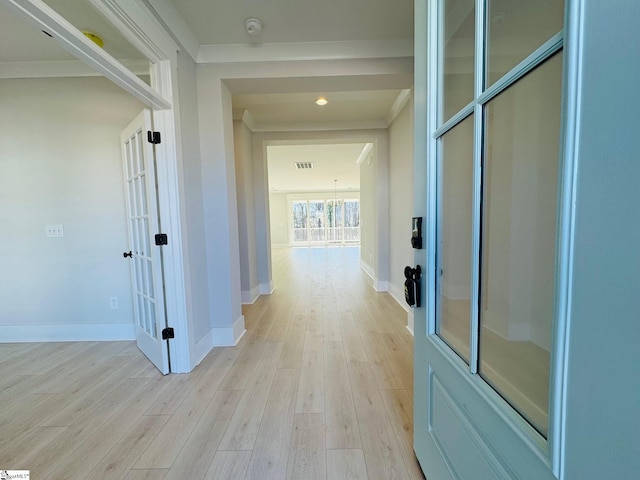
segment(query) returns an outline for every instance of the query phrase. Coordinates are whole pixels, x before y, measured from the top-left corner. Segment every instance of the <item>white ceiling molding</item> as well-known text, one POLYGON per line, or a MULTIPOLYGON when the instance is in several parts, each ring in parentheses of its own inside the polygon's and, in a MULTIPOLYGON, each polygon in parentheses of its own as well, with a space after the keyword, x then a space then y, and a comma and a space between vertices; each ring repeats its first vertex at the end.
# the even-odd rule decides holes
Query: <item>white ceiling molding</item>
POLYGON ((393 58, 413 57, 413 39, 397 39, 393 40, 343 41, 274 43, 258 44, 202 45, 199 50, 196 63, 231 63, 285 61, 331 60, 350 59, 393 58))
POLYGON ((142 0, 154 14, 156 18, 173 38, 191 57, 195 62, 201 45, 193 33, 175 7, 171 0, 142 0))
POLYGON ((370 156, 373 149, 373 143, 366 143, 363 148, 361 153, 356 161, 356 164, 360 165, 370 156))
POLYGON ((121 63, 99 47, 65 19, 43 2, 39 0, 7 0, 6 5, 25 17, 38 24, 39 28, 46 31, 67 51, 96 70, 145 104, 158 109, 166 109, 171 108, 171 104, 157 92, 130 71, 121 63))
MULTIPOLYGON (((77 60, 70 60, 66 61, 40 61, 18 62, 6 62, 0 63, 0 78, 4 79, 19 78, 46 78, 83 77, 102 76, 102 74, 84 62, 77 60)), ((149 62, 142 60, 123 60, 122 63, 128 70, 137 75, 149 75, 149 62)))
POLYGON ((176 52, 179 48, 148 6, 143 0, 88 0, 123 36, 147 58, 153 63, 157 63, 167 59, 167 52, 176 52))
POLYGON ((334 121, 323 123, 304 123, 300 122, 292 123, 269 123, 262 124, 258 123, 251 126, 247 125, 254 133, 281 132, 308 132, 331 131, 338 130, 342 131, 351 130, 369 130, 386 129, 388 126, 385 120, 366 120, 364 121, 344 122, 334 121))
POLYGON ((411 97, 411 89, 405 89, 401 91, 394 103, 391 107, 386 117, 387 125, 390 126, 398 115, 409 101, 411 97))
POLYGON ((248 110, 244 110, 242 117, 242 120, 248 128, 252 131, 256 131, 257 126, 252 116, 248 110))

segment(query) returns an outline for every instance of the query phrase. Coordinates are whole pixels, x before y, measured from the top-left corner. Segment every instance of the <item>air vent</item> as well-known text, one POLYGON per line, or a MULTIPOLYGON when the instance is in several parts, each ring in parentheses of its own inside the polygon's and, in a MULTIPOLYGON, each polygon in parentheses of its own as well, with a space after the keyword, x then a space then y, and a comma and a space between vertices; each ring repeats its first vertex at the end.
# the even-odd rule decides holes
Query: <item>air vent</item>
POLYGON ((313 167, 313 163, 309 162, 295 162, 295 165, 297 169, 312 169, 313 167))

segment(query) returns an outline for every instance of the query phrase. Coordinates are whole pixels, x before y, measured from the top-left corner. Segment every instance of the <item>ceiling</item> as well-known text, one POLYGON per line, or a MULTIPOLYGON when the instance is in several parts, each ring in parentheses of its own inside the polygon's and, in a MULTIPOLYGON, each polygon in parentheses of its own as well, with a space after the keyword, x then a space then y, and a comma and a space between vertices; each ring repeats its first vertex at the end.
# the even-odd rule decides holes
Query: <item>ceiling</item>
POLYGON ((173 0, 173 4, 185 21, 201 45, 252 43, 257 40, 264 43, 347 41, 413 38, 413 0, 245 0, 241 1, 235 0, 173 0), (264 26, 259 39, 249 36, 244 28, 244 20, 251 17, 258 18, 264 26))
MULTIPOLYGON (((72 55, 68 53, 51 38, 42 33, 37 27, 0 2, 0 62, 66 61, 75 59, 72 55)), ((87 30, 97 33, 104 41, 104 49, 115 58, 119 60, 144 60, 143 55, 136 49, 105 19, 87 2, 83 0, 44 0, 46 4, 80 30, 87 30)))
MULTIPOLYGON (((338 42, 363 42, 379 40, 405 40, 413 38, 413 0, 295 0, 215 0, 144 0, 154 7, 163 3, 174 7, 201 47, 259 44, 289 44, 301 42, 318 42, 322 45, 338 42), (249 36, 243 23, 251 16, 260 19, 263 25, 262 33, 256 37, 249 36)), ((387 75, 379 78, 335 77, 325 79, 310 77, 295 84, 285 79, 259 79, 239 80, 228 85, 233 95, 234 118, 244 115, 254 130, 318 130, 356 128, 385 128, 391 120, 394 106, 413 80, 410 72, 400 80, 387 75), (322 94, 330 103, 323 107, 316 106, 313 101, 322 94)), ((363 145, 324 145, 279 147, 269 151, 269 162, 275 170, 270 175, 275 189, 326 189, 327 182, 332 189, 335 177, 340 176, 341 188, 359 188, 358 169, 355 163, 363 145), (288 169, 280 169, 281 163, 291 163, 291 156, 301 159, 311 157, 317 167, 303 176, 288 177, 288 169), (326 173, 331 167, 336 173, 326 173)), ((70 61, 74 58, 37 28, 0 2, 0 71, 4 62, 49 62, 70 61)), ((45 3, 79 29, 95 32, 103 38, 106 51, 125 64, 145 61, 141 54, 85 0, 45 0, 45 3)))
POLYGON ((356 163, 365 146, 362 142, 356 144, 326 144, 304 145, 288 145, 268 146, 267 150, 269 185, 269 191, 273 193, 281 192, 334 191, 334 187, 339 191, 360 191, 360 166, 356 163), (310 169, 296 169, 295 162, 309 162, 314 166, 310 169))

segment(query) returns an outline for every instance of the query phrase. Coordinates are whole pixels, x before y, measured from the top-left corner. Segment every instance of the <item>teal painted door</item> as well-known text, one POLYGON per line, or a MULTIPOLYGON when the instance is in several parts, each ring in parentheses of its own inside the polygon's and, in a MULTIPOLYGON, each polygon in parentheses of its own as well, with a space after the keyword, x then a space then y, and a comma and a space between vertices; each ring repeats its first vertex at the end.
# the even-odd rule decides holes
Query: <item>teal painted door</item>
POLYGON ((573 175, 562 154, 564 51, 564 4, 557 1, 523 2, 447 0, 416 3, 416 15, 424 15, 426 56, 422 70, 417 62, 417 85, 422 77, 425 98, 422 122, 416 119, 416 138, 423 138, 423 164, 417 163, 417 202, 425 202, 426 250, 415 257, 425 267, 424 292, 426 306, 415 314, 415 450, 427 478, 437 480, 460 479, 550 479, 559 477, 560 390, 563 359, 563 305, 566 299, 567 238, 564 227, 570 219, 571 205, 564 196, 573 175))

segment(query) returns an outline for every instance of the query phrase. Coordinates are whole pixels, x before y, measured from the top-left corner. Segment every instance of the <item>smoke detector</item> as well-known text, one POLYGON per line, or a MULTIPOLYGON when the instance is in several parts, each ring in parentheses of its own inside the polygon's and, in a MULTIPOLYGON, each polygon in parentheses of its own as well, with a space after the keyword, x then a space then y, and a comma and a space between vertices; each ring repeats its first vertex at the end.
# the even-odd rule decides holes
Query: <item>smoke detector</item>
POLYGON ((260 34, 262 30, 262 25, 261 21, 255 18, 250 18, 245 21, 245 26, 246 30, 249 35, 256 36, 260 34))

